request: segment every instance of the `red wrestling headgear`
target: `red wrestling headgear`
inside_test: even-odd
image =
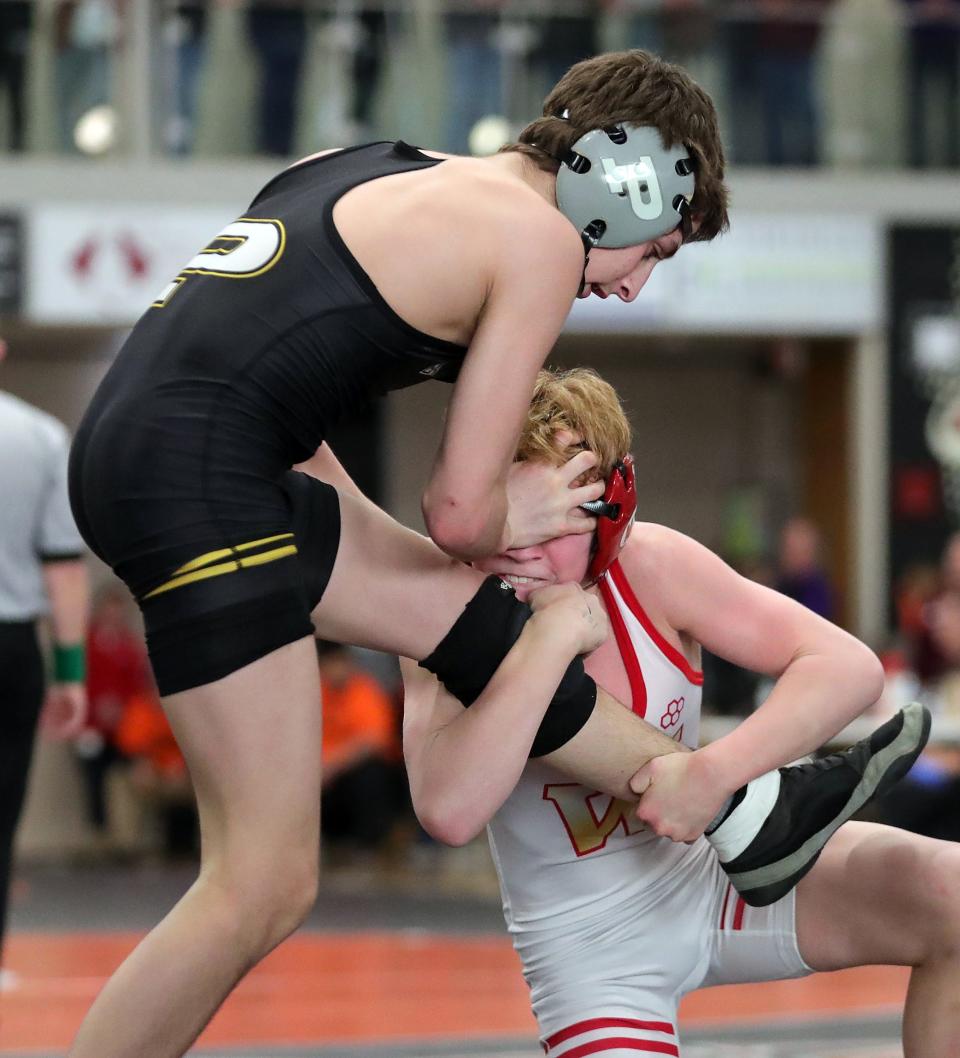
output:
[[[626,455],[622,460],[614,465],[602,498],[581,505],[581,509],[597,518],[596,545],[587,573],[589,579],[594,582],[603,575],[618,556],[628,537],[636,515],[637,499],[633,457]]]

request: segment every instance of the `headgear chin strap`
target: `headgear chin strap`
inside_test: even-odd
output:
[[[626,454],[623,459],[614,465],[602,498],[581,505],[581,509],[597,518],[596,545],[586,576],[592,583],[602,577],[618,556],[628,538],[636,516],[637,497],[633,457]]]

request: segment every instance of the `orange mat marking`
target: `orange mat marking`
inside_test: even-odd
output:
[[[395,1040],[537,1036],[517,958],[505,937],[463,937],[403,932],[359,934],[301,934],[284,943],[244,980],[218,1014],[199,1043],[211,1046],[360,1043]],[[0,997],[0,1051],[61,1050],[68,1045],[89,1006],[108,977],[138,941],[139,934],[14,934],[9,940],[7,965],[23,977],[19,988]],[[685,1025],[865,1013],[898,1008],[903,1000],[908,972],[895,968],[866,968],[789,982],[722,987],[693,994],[684,1002],[681,1015]]]

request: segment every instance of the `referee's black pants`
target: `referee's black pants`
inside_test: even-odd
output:
[[[23,805],[36,730],[44,693],[44,672],[34,624],[30,622],[0,623],[0,957],[3,950],[15,833]]]

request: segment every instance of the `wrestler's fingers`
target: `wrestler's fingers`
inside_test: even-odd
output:
[[[604,494],[606,486],[602,480],[579,486],[570,488],[571,494],[571,503],[577,506],[600,499]]]
[[[600,462],[597,454],[589,450],[580,451],[563,465],[563,476],[568,483],[572,483],[583,474],[594,468]]]
[[[652,776],[651,761],[640,768],[630,779],[628,785],[632,792],[641,797],[649,789],[652,784]]]
[[[589,515],[577,506],[568,512],[564,535],[581,534],[591,533],[595,531],[597,521],[595,517]]]

